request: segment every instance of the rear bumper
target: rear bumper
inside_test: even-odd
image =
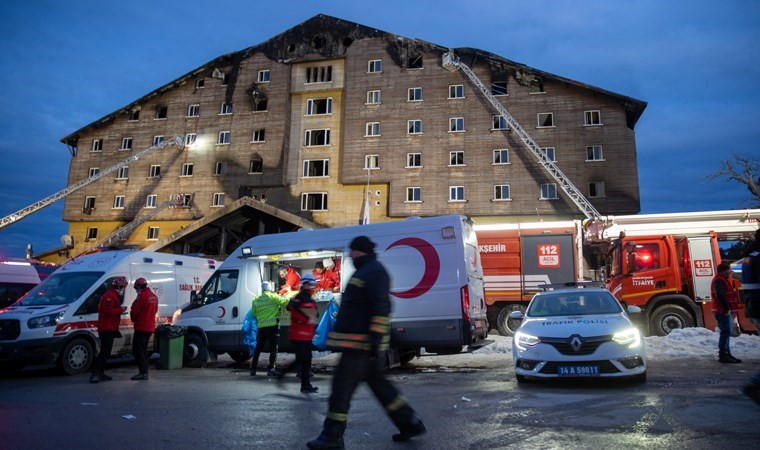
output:
[[[464,346],[479,343],[487,337],[488,324],[486,318],[484,317],[469,322],[462,319],[448,319],[408,321],[400,320],[391,322],[391,343],[393,347],[419,347],[434,348]]]
[[[64,338],[46,338],[42,339],[16,341],[0,341],[0,365],[7,364],[48,364],[56,361],[65,343]]]

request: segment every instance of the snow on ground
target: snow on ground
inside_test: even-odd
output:
[[[666,360],[686,358],[717,359],[718,333],[704,328],[676,329],[667,336],[661,337],[644,337],[647,357],[650,360]],[[454,355],[428,355],[413,360],[409,365],[425,370],[436,371],[448,367],[460,369],[465,368],[506,368],[512,366],[512,338],[490,333],[488,339],[494,342],[474,352]],[[738,337],[731,337],[730,344],[732,354],[741,359],[760,360],[760,336],[744,334]],[[314,353],[314,364],[332,366],[337,363],[338,355],[327,352]]]

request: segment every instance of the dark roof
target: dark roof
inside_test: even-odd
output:
[[[231,76],[227,90],[228,101],[234,91],[237,69],[241,62],[256,52],[261,52],[273,60],[286,63],[314,59],[315,54],[326,58],[343,56],[347,48],[356,40],[366,38],[380,38],[387,41],[387,50],[396,63],[403,66],[409,58],[424,51],[448,52],[449,48],[418,39],[411,39],[341,19],[319,14],[255,46],[220,56],[164,85],[142,97],[62,138],[61,142],[75,146],[81,133],[89,129],[109,125],[119,114],[127,114],[153,98],[202,74],[211,74],[215,68],[232,66]],[[456,48],[452,50],[467,64],[487,63],[497,70],[511,70],[523,76],[517,80],[527,84],[534,78],[554,80],[582,87],[619,100],[625,106],[628,127],[632,129],[647,106],[646,102],[625,96],[590,85],[532,68],[482,50],[471,48]]]

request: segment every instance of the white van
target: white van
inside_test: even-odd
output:
[[[457,214],[430,218],[418,218],[376,224],[255,236],[234,251],[183,311],[175,323],[189,328],[186,336],[185,365],[202,368],[210,354],[229,353],[236,361],[245,361],[248,356],[241,329],[243,319],[251,307],[251,300],[260,294],[261,281],[273,281],[278,286],[278,268],[290,266],[301,274],[311,273],[317,262],[327,258],[332,258],[340,269],[341,292],[355,270],[348,255],[350,242],[355,236],[366,235],[375,243],[378,257],[390,274],[392,306],[391,325],[392,334],[390,362],[405,362],[418,355],[421,347],[433,353],[459,353],[463,347],[482,345],[488,331],[483,286],[483,277],[476,236],[468,219]],[[320,312],[324,311],[326,304],[321,303]],[[340,302],[340,292],[334,295]],[[286,333],[280,332],[282,341]]]
[[[35,260],[29,260],[17,258],[0,258],[0,309],[12,304],[32,288],[57,269],[57,265],[42,263]]]
[[[213,260],[162,253],[128,250],[103,250],[78,257],[66,263],[14,304],[0,311],[0,367],[17,369],[32,363],[42,364],[54,362],[69,375],[87,371],[93,361],[99,342],[97,338],[97,310],[100,299],[114,277],[125,276],[130,284],[125,290],[123,305],[129,307],[136,298],[136,292],[131,286],[137,278],[144,277],[159,299],[158,323],[170,322],[176,309],[190,301],[190,292],[201,288],[216,267],[217,262]],[[133,329],[129,314],[125,311],[120,326],[122,337],[115,340],[112,355],[131,353]]]

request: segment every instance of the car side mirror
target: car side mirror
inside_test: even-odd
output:
[[[632,305],[628,305],[630,306],[627,306],[627,312],[630,314],[640,314],[642,313],[642,309],[640,307]]]
[[[523,313],[520,311],[516,310],[509,313],[509,317],[510,319],[521,320],[523,319]]]

